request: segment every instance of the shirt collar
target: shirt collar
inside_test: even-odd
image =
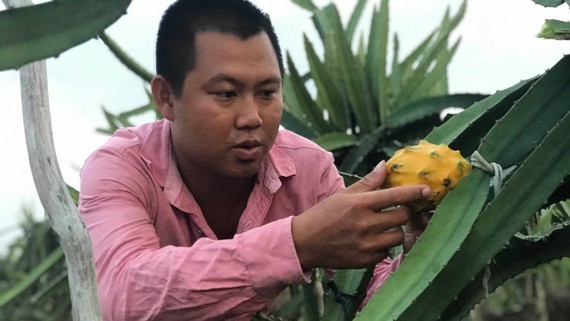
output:
[[[274,193],[278,190],[281,185],[281,181],[280,178],[292,176],[296,174],[295,162],[286,154],[284,150],[279,147],[278,144],[274,144],[270,150],[264,162],[260,171],[260,177],[267,188]],[[279,140],[280,133],[279,132],[276,141]]]
[[[170,122],[164,119],[157,122],[143,143],[141,150],[140,156],[147,164],[155,180],[171,197],[168,197],[171,201],[176,198],[182,189],[182,181],[171,152]],[[258,179],[264,185],[274,194],[281,186],[281,178],[296,175],[296,170],[294,161],[275,143],[270,150],[260,169]],[[277,142],[280,136],[280,131],[276,139]]]
[[[151,173],[155,180],[161,187],[165,187],[169,166],[170,166],[171,150],[170,121],[163,119],[156,122],[149,134],[144,141],[141,150],[140,155],[150,169]]]

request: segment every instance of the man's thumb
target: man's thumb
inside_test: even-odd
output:
[[[386,175],[386,168],[385,161],[381,161],[381,162],[377,164],[375,168],[369,173],[363,177],[357,182],[346,188],[346,192],[364,192],[371,191],[375,190],[382,185],[385,179]]]

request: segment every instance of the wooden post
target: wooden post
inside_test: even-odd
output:
[[[40,61],[23,66],[20,71],[21,94],[25,134],[31,170],[38,194],[52,227],[57,234],[66,258],[72,306],[73,319],[77,321],[102,321],[97,292],[97,287],[91,240],[78,210],[71,197],[61,174],[54,146],[49,106],[46,65],[45,61]],[[31,0],[3,0],[7,8],[32,5]]]

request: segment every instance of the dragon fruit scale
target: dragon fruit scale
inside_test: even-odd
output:
[[[427,211],[433,209],[438,205],[445,195],[456,186],[458,182],[470,172],[472,168],[471,164],[457,151],[453,150],[446,145],[438,145],[422,140],[418,145],[408,146],[397,151],[392,158],[387,161],[387,177],[382,187],[390,187],[421,184],[425,184],[429,185],[432,191],[431,197],[427,200],[408,204],[413,211],[418,213]]]

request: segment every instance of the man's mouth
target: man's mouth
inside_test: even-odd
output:
[[[254,139],[248,139],[238,143],[238,144],[234,145],[233,149],[235,153],[237,158],[243,160],[253,160],[259,157],[262,151],[262,145],[260,140]]]

